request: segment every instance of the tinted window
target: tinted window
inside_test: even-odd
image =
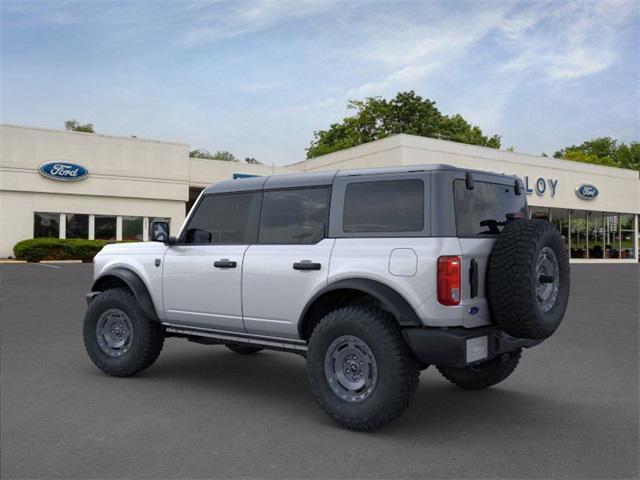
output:
[[[127,240],[142,241],[143,237],[143,217],[124,216],[122,219],[122,240]]]
[[[264,192],[263,197],[263,202],[260,225],[259,242],[269,244],[309,244],[316,243],[324,238],[328,219],[329,197],[329,190],[325,188],[311,188]]]
[[[66,238],[70,239],[73,238],[88,239],[88,233],[89,228],[88,223],[89,216],[80,214],[66,214]]]
[[[424,184],[422,180],[416,179],[409,180],[398,180],[352,183],[347,186],[345,195],[343,221],[343,230],[348,233],[367,232],[418,232],[424,229]]]
[[[516,195],[512,186],[475,181],[473,190],[466,189],[465,180],[454,180],[454,187],[456,226],[458,235],[497,234],[503,229],[501,223],[505,222],[507,213],[520,213],[525,217],[525,194]]]
[[[237,194],[229,194],[205,196],[198,205],[189,223],[184,236],[184,242],[190,244],[239,244],[254,243],[256,239],[256,228],[259,206],[259,193],[239,193]]]
[[[116,240],[116,223],[117,221],[115,216],[102,216],[96,215],[94,219],[95,225],[95,239],[112,240]]]
[[[36,212],[34,215],[34,238],[43,237],[48,237],[59,238],[59,225],[60,215],[58,214]]]

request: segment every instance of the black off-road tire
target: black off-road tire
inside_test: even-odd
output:
[[[521,348],[510,352],[502,354],[493,359],[476,366],[465,367],[461,368],[449,367],[437,367],[438,370],[447,380],[461,388],[469,390],[483,389],[497,384],[504,380],[514,371],[518,364],[521,357]]]
[[[230,350],[236,353],[244,355],[251,355],[264,350],[261,348],[247,345],[231,344],[224,345]]]
[[[531,339],[545,339],[555,332],[564,316],[569,298],[570,274],[568,257],[562,237],[552,224],[544,220],[515,219],[507,222],[495,244],[489,259],[487,277],[487,295],[492,315],[498,325],[510,336]],[[552,255],[557,263],[557,296],[543,308],[538,289],[542,285],[539,279],[547,275],[537,275],[537,266],[541,257]]]
[[[368,431],[383,425],[401,415],[410,404],[415,395],[419,380],[420,366],[402,337],[401,331],[392,315],[373,306],[356,305],[344,307],[328,313],[313,330],[309,343],[307,358],[308,376],[314,396],[324,411],[337,423],[347,428],[358,431]],[[325,369],[325,361],[333,341],[346,336],[353,336],[363,341],[370,350],[375,360],[377,371],[377,381],[368,397],[361,400],[346,400],[338,396],[331,387]]]
[[[94,298],[89,305],[84,319],[83,328],[84,345],[90,358],[97,368],[109,375],[117,377],[126,377],[134,375],[148,368],[158,357],[163,347],[164,341],[164,335],[162,327],[159,323],[148,318],[138,306],[135,298],[129,290],[120,288],[106,290]],[[111,356],[104,352],[98,341],[97,325],[101,315],[111,309],[116,309],[125,313],[131,323],[133,334],[129,350],[117,357]]]

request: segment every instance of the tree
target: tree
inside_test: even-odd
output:
[[[238,159],[231,152],[227,151],[218,151],[213,155],[213,159],[216,160],[234,162],[238,162]]]
[[[262,162],[261,162],[256,159],[252,157],[246,157],[244,161],[245,161],[246,164],[249,164],[262,165]]]
[[[83,125],[79,123],[76,119],[71,119],[73,120],[68,120],[64,122],[65,128],[67,131],[71,131],[89,133],[95,133],[92,123],[85,124]]]
[[[364,100],[349,100],[347,107],[356,111],[355,115],[344,118],[341,123],[334,123],[326,130],[314,131],[314,137],[307,151],[307,158],[311,158],[401,133],[423,136],[496,148],[500,148],[501,137],[497,135],[490,137],[485,136],[479,127],[470,124],[459,114],[448,116],[442,114],[435,106],[435,102],[421,97],[412,91],[398,93],[395,98],[388,100],[378,97],[369,97]]]
[[[192,158],[207,159],[213,159],[213,155],[207,150],[203,149],[197,149],[189,152],[189,156]]]
[[[554,153],[554,158],[560,158],[587,163],[616,167],[632,169],[640,171],[640,141],[633,141],[628,145],[608,137],[599,137],[584,142],[580,145],[573,145],[562,149]]]
[[[238,160],[231,152],[225,151],[218,151],[214,154],[211,154],[208,150],[204,149],[198,149],[190,151],[189,156],[192,158],[196,158],[214,160],[227,161],[234,162],[238,162]]]

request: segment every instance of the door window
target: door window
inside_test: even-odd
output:
[[[259,235],[259,243],[266,244],[315,244],[325,237],[328,222],[329,202],[329,188],[307,188],[305,189],[292,189],[276,191],[268,191],[263,194],[263,203],[261,215]]]
[[[183,242],[187,244],[246,244],[255,243],[257,234],[257,221],[259,212],[260,198],[260,193],[235,193],[231,194],[211,195],[202,198],[189,222],[184,234]]]

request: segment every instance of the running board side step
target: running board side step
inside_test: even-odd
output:
[[[201,328],[197,327],[176,325],[168,323],[163,323],[166,333],[171,334],[170,336],[185,337],[188,339],[197,338],[205,338],[217,340],[221,343],[246,344],[264,348],[305,354],[307,350],[307,343],[300,340],[288,339],[276,337],[253,335],[237,332],[231,332]]]

